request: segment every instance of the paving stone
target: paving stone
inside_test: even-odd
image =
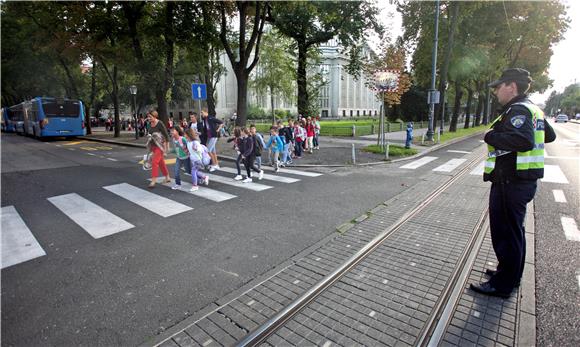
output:
[[[181,347],[192,347],[197,345],[195,341],[187,334],[184,331],[173,336],[172,339]]]
[[[171,339],[164,341],[163,343],[158,346],[162,347],[179,347],[179,345]]]

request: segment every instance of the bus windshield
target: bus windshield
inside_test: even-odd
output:
[[[78,101],[62,100],[58,102],[55,100],[43,100],[42,103],[45,115],[48,117],[69,117],[73,118],[75,117],[79,117],[80,113],[80,105]]]

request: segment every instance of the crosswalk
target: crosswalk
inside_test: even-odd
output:
[[[543,182],[557,183],[564,184],[570,184],[564,173],[558,165],[554,165],[544,164],[544,177],[540,180]],[[426,156],[398,167],[401,169],[412,170],[418,169],[430,163],[437,163],[443,159],[438,157]],[[431,169],[431,171],[438,172],[452,172],[458,168],[467,160],[463,158],[452,158],[454,159],[449,159],[443,163]],[[470,175],[483,175],[485,162],[483,160],[470,171]],[[457,153],[461,151],[455,151],[452,153]]]
[[[275,184],[290,184],[299,182],[305,178],[313,178],[323,175],[319,173],[294,169],[282,169],[276,174],[267,169],[268,173],[264,175],[263,180],[245,183],[233,179],[236,169],[224,167],[217,172],[209,174],[210,180],[209,186],[200,185],[198,190],[192,192],[189,176],[183,177],[180,190],[174,190],[178,195],[193,196],[218,203],[237,198],[239,194],[245,191],[260,192],[275,188]],[[126,220],[118,216],[116,211],[110,211],[104,203],[96,203],[78,193],[74,192],[46,198],[56,209],[93,238],[99,239],[135,228],[139,221]],[[1,265],[2,269],[46,255],[46,251],[33,235],[42,230],[31,230],[15,206],[3,206],[1,212],[2,241],[1,248]],[[162,178],[158,178],[158,188],[152,190],[142,187],[138,187],[126,182],[101,187],[111,195],[106,195],[107,200],[120,198],[145,211],[149,211],[161,217],[165,218],[192,211],[195,208],[185,204],[160,195],[165,189],[170,190],[174,182],[164,183]],[[193,199],[192,205],[200,200]]]

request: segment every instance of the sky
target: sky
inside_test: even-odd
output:
[[[533,102],[541,104],[545,102],[552,91],[562,92],[565,87],[573,83],[580,83],[580,65],[578,62],[580,50],[578,50],[578,44],[580,36],[580,0],[559,0],[568,7],[567,14],[571,21],[568,29],[565,33],[564,38],[553,47],[553,54],[548,71],[549,77],[554,80],[553,86],[541,94],[537,93],[531,95],[530,97]],[[393,39],[402,34],[402,20],[401,16],[396,10],[396,5],[390,3],[390,1],[378,1],[378,6],[381,10],[381,20],[387,27],[387,31],[392,34]],[[371,39],[371,46],[376,48],[376,40]]]

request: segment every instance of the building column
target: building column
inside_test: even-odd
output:
[[[337,117],[339,116],[338,112],[338,108],[340,103],[341,93],[341,66],[338,64],[333,64],[331,74],[331,84],[329,92],[330,92],[329,99],[330,117]]]

